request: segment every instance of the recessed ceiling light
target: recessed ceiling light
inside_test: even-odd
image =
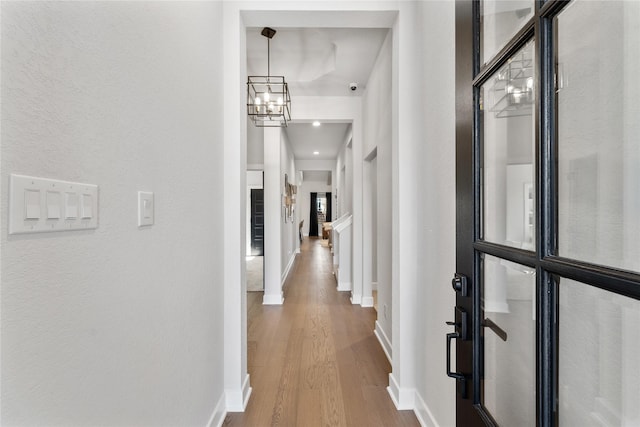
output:
[[[319,152],[318,151],[314,151],[313,154],[315,155],[319,155]]]
[[[313,124],[314,127],[317,127],[321,125],[322,124],[318,121],[314,121]]]

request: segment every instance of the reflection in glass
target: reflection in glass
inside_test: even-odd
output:
[[[533,41],[531,41],[481,87],[482,128],[483,132],[483,240],[534,251],[535,242],[534,233],[535,218],[534,153],[534,123],[533,110],[535,89],[534,84],[534,68]]]
[[[559,255],[580,260],[640,272],[640,54],[640,1],[602,2],[576,1],[565,8],[557,19],[558,107],[558,175]]]
[[[640,426],[640,371],[638,365],[640,350],[640,301],[563,278],[560,282],[559,323],[559,419],[561,426]]]
[[[528,267],[485,255],[483,263],[483,288],[482,292],[484,355],[483,404],[500,426],[534,426],[536,421],[535,404],[536,371],[535,322],[535,271]]]
[[[480,2],[481,26],[481,63],[483,64],[489,61],[525,24],[533,15],[534,7],[533,0],[519,0],[515,1],[503,0],[484,0]]]

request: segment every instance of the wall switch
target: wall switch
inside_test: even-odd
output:
[[[91,219],[93,214],[92,213],[92,206],[93,206],[91,194],[82,194],[81,197],[81,212],[82,210],[81,217],[83,219]]]
[[[76,219],[78,216],[78,197],[77,193],[69,192],[65,192],[65,219]]]
[[[37,189],[28,189],[24,191],[24,199],[25,203],[24,214],[24,220],[36,220],[40,219],[40,196],[41,192]]]
[[[154,225],[154,192],[148,192],[138,191],[138,226],[140,227]]]
[[[10,179],[9,212],[9,234],[48,232],[87,229],[95,229],[98,225],[97,219],[98,205],[98,185],[71,182],[11,174]],[[79,217],[82,210],[82,218]]]
[[[61,193],[54,191],[47,191],[46,201],[47,209],[47,219],[61,219]]]

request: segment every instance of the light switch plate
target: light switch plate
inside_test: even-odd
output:
[[[34,233],[94,229],[98,227],[98,185],[88,184],[11,174],[10,179],[9,222],[9,234]],[[79,202],[89,196],[90,206],[83,206],[92,213],[91,218],[79,218]]]
[[[138,226],[141,227],[146,226],[150,226],[154,224],[154,192],[148,192],[138,191]]]

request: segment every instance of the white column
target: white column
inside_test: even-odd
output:
[[[282,304],[284,300],[282,291],[281,276],[281,265],[282,199],[280,180],[281,164],[280,146],[281,130],[278,126],[274,128],[264,128],[264,291],[263,304],[274,305]]]
[[[223,236],[224,254],[224,383],[226,399],[226,411],[244,411],[251,392],[247,370],[246,333],[247,329],[246,306],[246,294],[245,233],[244,214],[246,207],[246,114],[242,114],[245,87],[242,76],[246,76],[245,61],[239,60],[246,54],[245,29],[240,17],[239,10],[232,4],[226,2],[223,6],[224,24],[223,34],[230,35],[225,40],[223,49],[224,61],[224,98],[225,102],[224,117],[224,195],[223,199],[224,213],[224,232]]]

